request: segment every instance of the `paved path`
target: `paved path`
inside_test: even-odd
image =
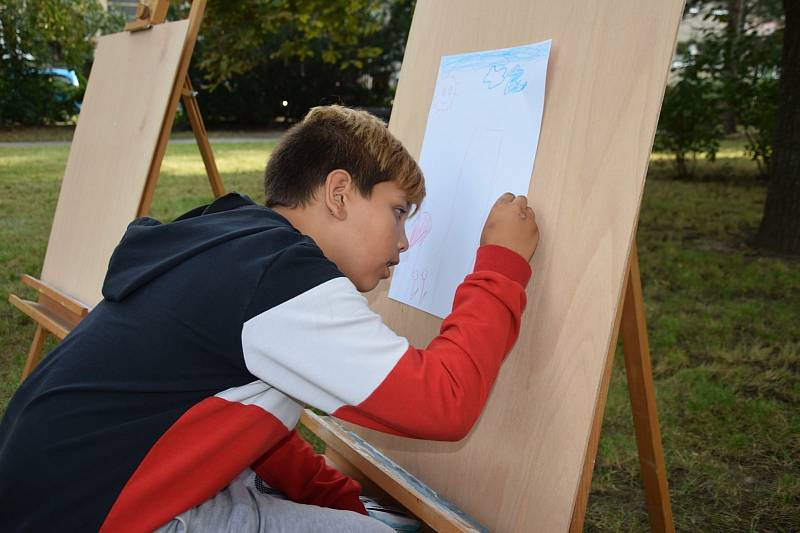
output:
[[[212,145],[217,144],[250,143],[261,143],[278,140],[282,135],[283,132],[274,132],[256,136],[226,137],[218,137],[210,136],[209,139]],[[0,142],[0,148],[18,148],[44,146],[69,146],[72,141],[19,141],[17,142]],[[169,144],[195,144],[196,140],[192,137],[182,138],[170,139]]]

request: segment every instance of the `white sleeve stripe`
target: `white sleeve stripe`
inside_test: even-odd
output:
[[[302,406],[276,389],[259,380],[246,384],[246,385],[235,387],[219,392],[215,396],[224,400],[249,405],[254,405],[274,416],[290,430],[296,426],[302,411]]]
[[[338,276],[252,318],[245,323],[242,332],[242,342],[245,364],[252,374],[298,400],[331,413],[343,405],[357,405],[365,400],[381,383],[408,349],[408,341],[394,333],[385,325],[380,317],[369,309],[367,301],[347,278]]]

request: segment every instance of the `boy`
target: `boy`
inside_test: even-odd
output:
[[[418,438],[452,440],[464,438],[477,418],[504,358],[517,337],[530,269],[528,262],[538,244],[538,228],[524,196],[503,195],[491,211],[484,228],[474,270],[457,289],[452,312],[427,348],[417,349],[387,328],[359,293],[373,289],[408,246],[403,226],[410,210],[424,199],[424,181],[417,165],[384,124],[366,113],[335,106],[315,109],[276,146],[265,173],[266,208],[233,193],[163,225],[149,218],[134,220],[112,256],[103,288],[104,299],[17,390],[0,427],[0,530],[61,530],[146,531],[161,527],[166,531],[380,530],[383,525],[362,515],[358,483],[329,468],[293,430],[305,403],[372,429]],[[287,495],[292,502],[270,498],[264,482]]]

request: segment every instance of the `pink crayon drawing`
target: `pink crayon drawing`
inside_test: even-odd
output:
[[[411,231],[409,238],[409,248],[421,245],[431,230],[431,225],[432,219],[429,212],[424,211],[419,213],[417,219],[413,225]]]
[[[410,295],[412,301],[416,300],[418,304],[421,304],[424,298],[428,293],[425,287],[428,276],[427,270],[419,271],[414,269],[411,276],[412,284]]]

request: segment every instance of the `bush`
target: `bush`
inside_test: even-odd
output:
[[[737,77],[725,81],[729,91],[729,99],[736,114],[737,121],[740,125],[747,139],[746,149],[752,159],[757,162],[761,179],[766,179],[769,174],[773,146],[778,100],[780,52],[782,48],[783,30],[781,29],[765,36],[753,33],[742,36],[737,48],[739,63]]]
[[[87,73],[93,53],[94,36],[101,32],[121,30],[123,20],[120,15],[106,13],[97,0],[4,0],[0,7],[0,125],[38,125],[63,121],[74,115],[76,99],[81,99],[81,93],[60,86],[49,76],[42,73],[49,67],[61,67]]]
[[[678,179],[688,179],[694,175],[695,163],[698,154],[704,154],[707,159],[714,161],[723,133],[719,109],[719,97],[713,82],[709,79],[694,75],[691,71],[687,71],[682,79],[666,88],[657,130],[654,146],[656,150],[673,153]]]
[[[271,124],[275,119],[291,122],[303,117],[310,107],[335,103],[351,106],[389,107],[393,98],[394,78],[402,58],[415,4],[414,0],[310,0],[302,2],[245,0],[237,2],[209,2],[207,15],[194,54],[190,73],[194,87],[199,88],[198,102],[206,122],[212,126],[258,127]],[[181,9],[175,8],[172,16],[181,16]]]
[[[62,87],[55,84],[51,78],[43,74],[37,69],[25,64],[12,66],[5,64],[0,79],[0,124],[9,125],[19,124],[26,125],[36,125],[67,121],[74,114],[76,102],[81,99],[81,92],[76,90],[64,92]]]

